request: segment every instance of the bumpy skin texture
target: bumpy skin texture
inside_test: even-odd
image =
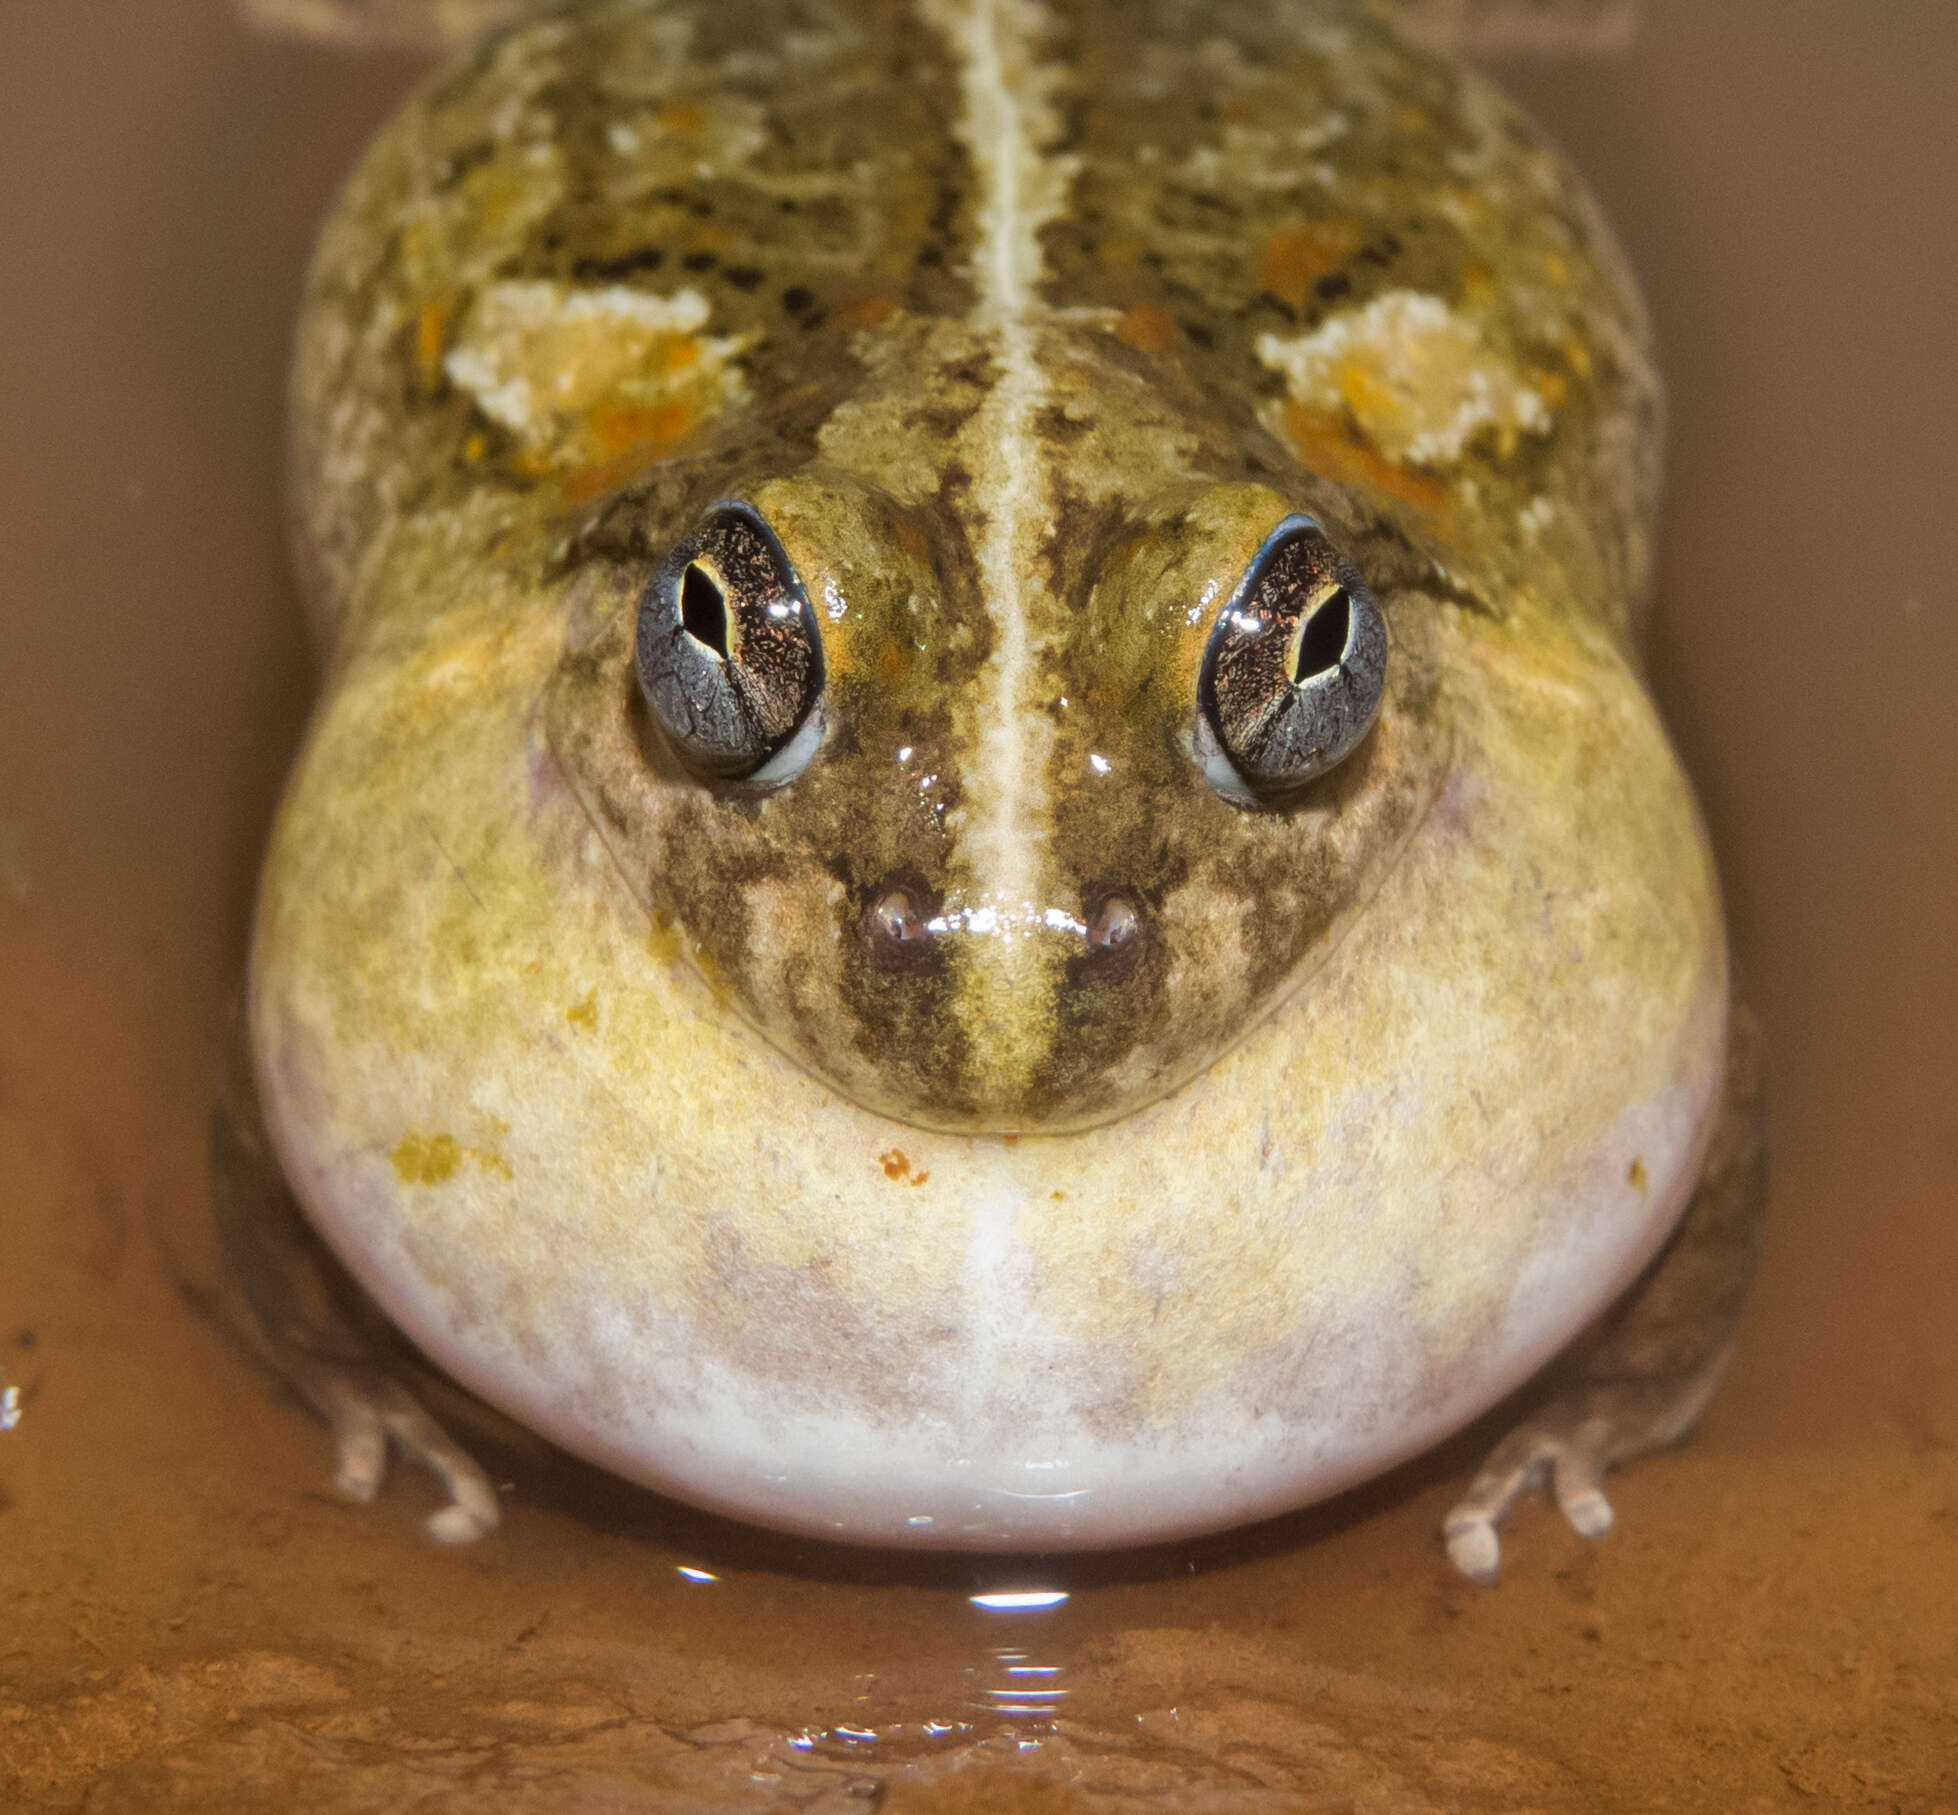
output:
[[[296,1196],[361,1282],[421,1344],[483,1395],[618,1471],[766,1523],[878,1541],[1050,1548],[1214,1529],[1333,1492],[1431,1444],[1520,1382],[1611,1302],[1657,1251],[1691,1196],[1721,1090],[1728,985],[1716,885],[1694,805],[1629,653],[1649,556],[1658,403],[1638,301],[1576,179],[1489,90],[1340,6],[954,0],[789,5],[591,2],[493,36],[425,90],[371,151],[322,239],[294,383],[299,535],[331,672],[268,855],[253,962],[251,1028],[266,1119]],[[820,620],[827,677],[821,746],[779,790],[695,780],[652,724],[632,682],[634,614],[660,557],[721,498],[754,506],[792,559]],[[1195,680],[1212,623],[1273,526],[1305,511],[1367,577],[1389,630],[1387,695],[1374,730],[1338,768],[1268,809],[1225,798],[1202,767]],[[868,922],[892,887],[933,918],[925,960],[893,964]],[[1119,964],[1094,955],[1084,933],[1113,894],[1140,924]]]

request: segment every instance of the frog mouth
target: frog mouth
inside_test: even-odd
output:
[[[720,788],[668,762],[641,720],[623,614],[596,584],[574,615],[543,705],[547,740],[585,815],[666,950],[704,978],[716,1004],[847,1101],[912,1125],[965,1133],[1058,1134],[1094,1128],[1149,1105],[1194,1079],[1309,983],[1362,915],[1427,815],[1449,768],[1451,731],[1428,692],[1419,708],[1390,705],[1357,752],[1299,803],[1249,810],[1220,797],[1177,749],[1125,805],[1055,787],[1011,864],[990,871],[952,829],[897,821],[874,797],[886,778],[841,729],[794,783],[762,796]]]

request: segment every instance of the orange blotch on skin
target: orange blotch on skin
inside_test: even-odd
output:
[[[414,354],[417,377],[423,390],[433,390],[442,378],[442,364],[453,307],[452,299],[443,298],[424,302],[417,317]]]
[[[918,525],[906,519],[900,518],[895,525],[894,534],[899,549],[909,558],[922,564],[929,562],[931,552],[929,540]]]
[[[1635,1157],[1628,1168],[1627,1181],[1632,1188],[1643,1194],[1648,1190],[1648,1173],[1641,1157]]]
[[[1113,270],[1130,270],[1137,266],[1147,248],[1144,240],[1131,236],[1115,236],[1098,242],[1095,251],[1096,260],[1105,268]]]
[[[1137,350],[1146,354],[1162,354],[1168,352],[1173,344],[1175,324],[1168,312],[1154,305],[1138,302],[1128,309],[1114,331],[1117,338]]]
[[[1593,368],[1593,358],[1588,344],[1576,336],[1571,336],[1565,340],[1562,351],[1564,358],[1574,375],[1581,380],[1590,378]]]
[[[1568,382],[1561,373],[1546,370],[1534,373],[1531,380],[1533,387],[1548,408],[1557,409],[1566,402],[1568,394]]]
[[[886,295],[872,295],[848,304],[839,309],[836,319],[840,325],[849,328],[876,325],[889,319],[897,313],[900,306],[896,299]]]
[[[660,372],[671,373],[686,370],[698,361],[702,349],[698,339],[690,335],[675,335],[659,341],[653,351],[654,364]]]
[[[645,406],[613,406],[592,411],[590,421],[593,437],[604,460],[652,444],[665,444],[678,440],[693,427],[697,416],[692,404],[678,400],[669,400]]]
[[[649,445],[638,444],[611,459],[580,468],[566,476],[560,489],[565,503],[575,507],[590,503],[623,484],[660,457]]]
[[[1440,482],[1391,463],[1372,448],[1354,439],[1342,417],[1311,409],[1295,400],[1286,402],[1281,416],[1286,433],[1303,463],[1316,474],[1339,483],[1363,487],[1424,509],[1436,509],[1446,501],[1448,491]]]
[[[595,1031],[598,1024],[597,991],[595,986],[583,999],[566,1010],[564,1018],[571,1025],[584,1031]]]
[[[670,401],[648,406],[622,406],[594,411],[590,418],[591,434],[602,458],[570,473],[563,482],[563,496],[572,505],[587,503],[609,491],[664,455],[696,425],[697,413],[689,403]]]
[[[1295,309],[1303,307],[1317,282],[1334,272],[1356,251],[1364,235],[1358,220],[1339,218],[1275,233],[1266,240],[1259,259],[1258,280],[1260,289]]]
[[[699,106],[688,104],[670,104],[661,108],[656,116],[660,126],[668,131],[678,133],[694,133],[700,131],[706,123],[706,113]]]
[[[907,1183],[915,1188],[924,1185],[931,1176],[929,1171],[920,1170],[913,1174],[908,1156],[902,1150],[893,1148],[879,1156],[879,1162],[887,1179],[897,1183]]]
[[[887,640],[879,647],[877,660],[880,674],[887,683],[901,680],[908,671],[911,664],[911,653],[895,640]]]

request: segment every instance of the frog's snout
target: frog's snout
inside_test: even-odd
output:
[[[962,940],[1041,940],[1042,944],[1062,946],[1067,983],[1118,982],[1132,974],[1148,939],[1148,921],[1136,895],[1102,886],[1089,890],[1078,908],[1026,904],[1013,909],[992,905],[947,908],[942,896],[916,871],[896,871],[872,889],[858,927],[873,964],[879,971],[925,973],[942,970],[948,955]]]

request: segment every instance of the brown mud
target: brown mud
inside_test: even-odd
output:
[[[1470,1457],[1461,1449],[1338,1506],[1209,1546],[1067,1564],[910,1564],[763,1539],[531,1456],[499,1458],[513,1487],[502,1532],[460,1553],[422,1539],[431,1485],[402,1475],[366,1510],[331,1496],[322,1433],[248,1367],[202,1306],[214,1263],[203,1208],[202,1125],[259,843],[311,684],[280,532],[278,396],[299,269],[330,187],[416,65],[247,34],[215,0],[158,8],[14,0],[0,7],[0,1385],[21,1388],[19,1427],[0,1436],[0,1810],[446,1810],[1321,1811],[1887,1810],[1958,1815],[1958,510],[1958,362],[1952,351],[1958,140],[1950,128],[1958,12],[1930,5],[1654,3],[1629,49],[1496,68],[1590,172],[1650,289],[1676,406],[1655,671],[1722,851],[1739,956],[1773,1039],[1778,1173],[1766,1266],[1736,1365],[1696,1444],[1617,1481],[1618,1531],[1592,1547],[1537,1505],[1511,1526],[1502,1586],[1482,1592],[1450,1575],[1434,1532]],[[1048,1610],[989,1612],[969,1596],[1015,1586],[1070,1592]]]

